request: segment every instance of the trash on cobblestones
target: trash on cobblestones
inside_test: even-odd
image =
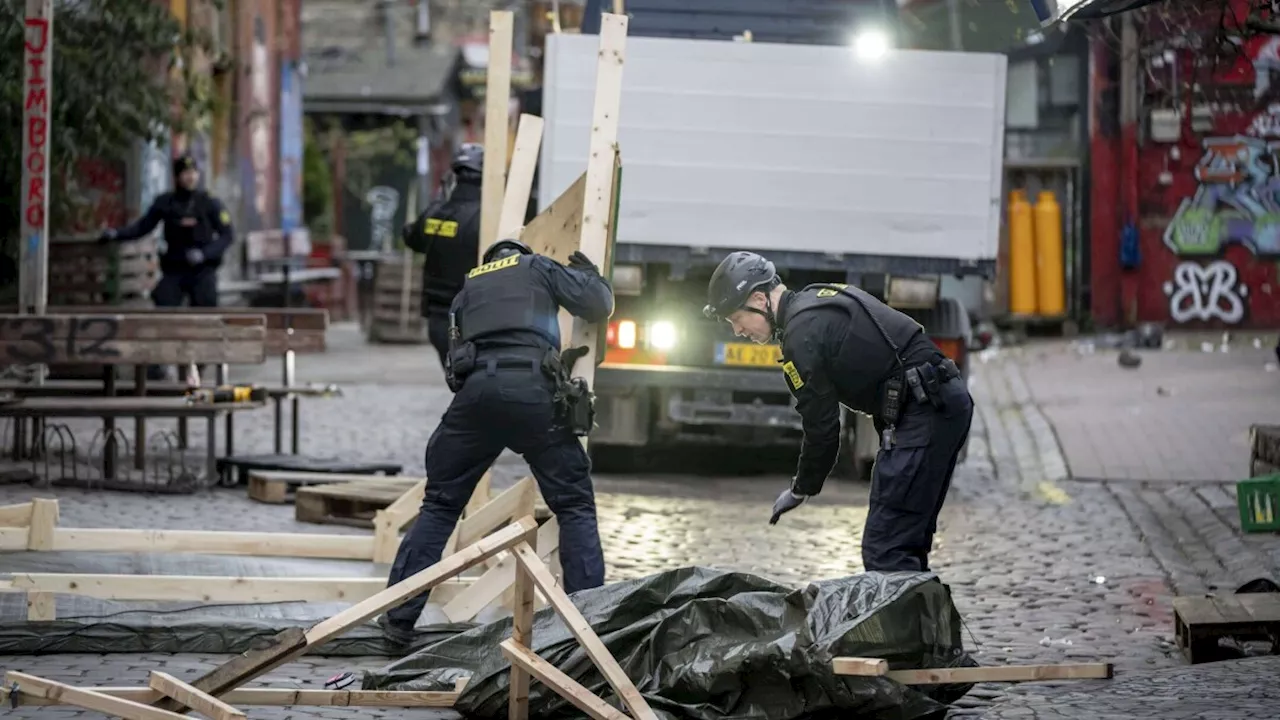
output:
[[[1142,363],[1142,358],[1137,353],[1130,349],[1126,348],[1119,353],[1117,360],[1118,364],[1123,368],[1132,369],[1139,367]]]
[[[1051,647],[1073,646],[1073,641],[1067,638],[1059,639],[1051,639],[1050,637],[1046,636],[1039,641],[1039,646]]]
[[[1093,581],[1096,584],[1101,585],[1106,583],[1106,577],[1099,575],[1094,578]]]
[[[754,575],[692,567],[575,593],[572,600],[659,716],[710,720],[728,716],[746,720],[781,720],[876,707],[882,715],[906,720],[940,715],[943,704],[959,699],[971,686],[910,688],[870,678],[836,676],[831,657],[906,657],[920,669],[977,665],[963,650],[960,618],[947,590],[932,574],[866,574],[814,583],[799,591]],[[457,677],[471,677],[454,708],[465,717],[507,718],[510,671],[498,644],[512,633],[508,618],[435,643],[363,678],[364,690],[432,690],[452,687]],[[608,687],[559,618],[549,607],[535,614],[532,650],[593,692],[608,693]],[[534,683],[530,692],[530,716],[549,716],[574,712],[569,704],[541,683]]]

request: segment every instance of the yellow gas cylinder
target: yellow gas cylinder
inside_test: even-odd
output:
[[[1039,192],[1034,211],[1035,250],[1037,274],[1036,283],[1039,311],[1044,316],[1059,316],[1065,314],[1065,285],[1061,210],[1052,192],[1047,190]]]
[[[1009,312],[1015,315],[1034,315],[1037,310],[1036,275],[1036,258],[1032,208],[1026,196],[1025,190],[1018,189],[1011,192],[1008,211],[1009,219]]]

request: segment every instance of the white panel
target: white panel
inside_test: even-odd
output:
[[[1003,133],[1005,57],[997,55],[923,52],[896,52],[874,63],[863,63],[847,48],[631,37],[627,44],[619,140],[624,166],[619,241],[645,244],[776,249],[978,259],[996,256]],[[598,37],[562,34],[549,36],[544,95],[546,122],[539,203],[544,208],[576,179],[586,167]]]

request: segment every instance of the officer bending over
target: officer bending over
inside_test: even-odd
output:
[[[724,259],[711,276],[704,315],[728,321],[736,334],[763,344],[775,339],[781,343],[784,375],[802,417],[804,438],[794,482],[775,502],[770,523],[819,493],[839,454],[841,405],[872,417],[882,442],[874,466],[869,510],[863,535],[862,558],[865,571],[927,571],[933,535],[959,454],[966,441],[973,413],[973,401],[955,364],[941,353],[915,321],[859,289],[841,284],[815,284],[794,292],[782,285],[772,262],[751,252],[734,252]]]
[[[559,520],[564,589],[570,593],[604,584],[604,565],[588,457],[577,436],[587,434],[591,425],[589,397],[567,377],[578,351],[567,351],[561,363],[558,312],[561,307],[593,324],[611,316],[614,302],[611,287],[585,255],[575,251],[566,267],[514,240],[501,240],[486,251],[482,264],[471,271],[451,307],[453,324],[446,376],[455,395],[426,446],[425,465],[430,480],[418,518],[400,546],[387,585],[393,585],[439,561],[445,545],[479,480],[506,447],[525,457],[549,507]],[[406,645],[427,598],[424,593],[387,612],[378,621],[392,642]]]
[[[415,252],[425,254],[421,314],[427,322],[429,340],[438,353],[443,368],[448,350],[448,316],[450,305],[461,288],[467,272],[475,267],[479,249],[481,194],[484,155],[482,146],[475,144],[463,144],[454,157],[452,163],[455,185],[448,198],[431,205],[413,222],[405,225],[401,232],[406,246]]]

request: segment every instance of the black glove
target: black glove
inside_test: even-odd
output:
[[[599,269],[585,254],[580,251],[576,251],[569,256],[568,266],[579,271],[588,272],[595,274],[599,274]]]
[[[800,495],[796,495],[789,487],[779,495],[773,506],[772,513],[769,524],[774,526],[782,515],[800,506],[806,500],[808,496]]]
[[[113,229],[105,229],[99,236],[97,240],[98,244],[104,244],[109,243],[115,240],[117,236],[117,232]]]

